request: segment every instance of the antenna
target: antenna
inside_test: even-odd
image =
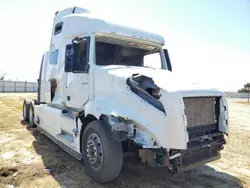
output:
[[[72,11],[72,13],[75,13],[76,5]]]

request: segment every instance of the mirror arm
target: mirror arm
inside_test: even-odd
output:
[[[86,37],[77,37],[79,36],[75,37],[72,41],[72,43],[79,43],[81,41],[86,40]]]

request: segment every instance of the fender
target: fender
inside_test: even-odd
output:
[[[104,99],[98,99],[91,101],[85,105],[85,116],[89,115],[93,115],[94,116],[98,119],[103,115],[110,116],[108,115],[115,114],[120,117],[125,118],[132,120],[136,123],[137,131],[136,135],[138,136],[132,139],[139,144],[146,148],[160,148],[160,141],[153,135],[157,135],[156,130],[157,132],[157,128],[153,128],[147,120],[143,117],[137,115],[139,114],[132,110],[134,109],[129,108],[129,109],[121,105],[113,100],[106,99],[102,98]],[[150,131],[151,128],[154,131]]]
[[[146,148],[158,148],[162,147],[168,149],[172,148],[179,149],[186,149],[187,145],[187,137],[186,133],[185,128],[182,124],[174,125],[183,121],[183,116],[177,117],[176,115],[180,114],[178,109],[175,105],[180,106],[175,102],[180,99],[174,94],[169,102],[171,110],[171,113],[167,115],[166,113],[159,113],[160,111],[145,101],[137,97],[133,97],[124,105],[115,98],[110,99],[109,97],[96,98],[85,105],[85,117],[89,114],[93,115],[98,119],[103,115],[110,115],[112,112],[118,116],[129,119],[135,122],[138,137],[133,139],[136,143],[140,143]],[[173,136],[172,132],[179,133],[174,135]]]

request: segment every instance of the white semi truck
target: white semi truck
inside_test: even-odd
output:
[[[111,23],[95,17],[87,10],[80,7],[70,7],[55,13],[50,46],[48,51],[43,54],[38,82],[38,98],[32,101],[24,100],[23,107],[23,118],[28,121],[30,125],[35,127],[66,151],[77,159],[82,160],[88,175],[101,183],[111,181],[119,175],[123,164],[123,157],[125,152],[135,153],[142,162],[169,169],[173,173],[177,173],[183,170],[193,168],[220,158],[220,153],[226,142],[225,140],[229,130],[228,123],[228,108],[226,98],[223,92],[213,89],[200,87],[186,84],[182,87],[185,78],[177,78],[173,76],[171,63],[167,49],[163,49],[165,42],[162,36],[152,33]]]

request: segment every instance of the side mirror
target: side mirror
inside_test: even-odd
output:
[[[164,55],[166,60],[167,65],[167,69],[172,72],[172,67],[171,62],[169,57],[168,50],[166,49],[162,50],[164,51]]]
[[[89,43],[88,39],[84,38],[79,39],[77,38],[73,40],[71,44],[69,44],[66,46],[65,57],[65,72],[82,73],[87,73],[89,69],[89,63],[88,65],[89,57]]]

